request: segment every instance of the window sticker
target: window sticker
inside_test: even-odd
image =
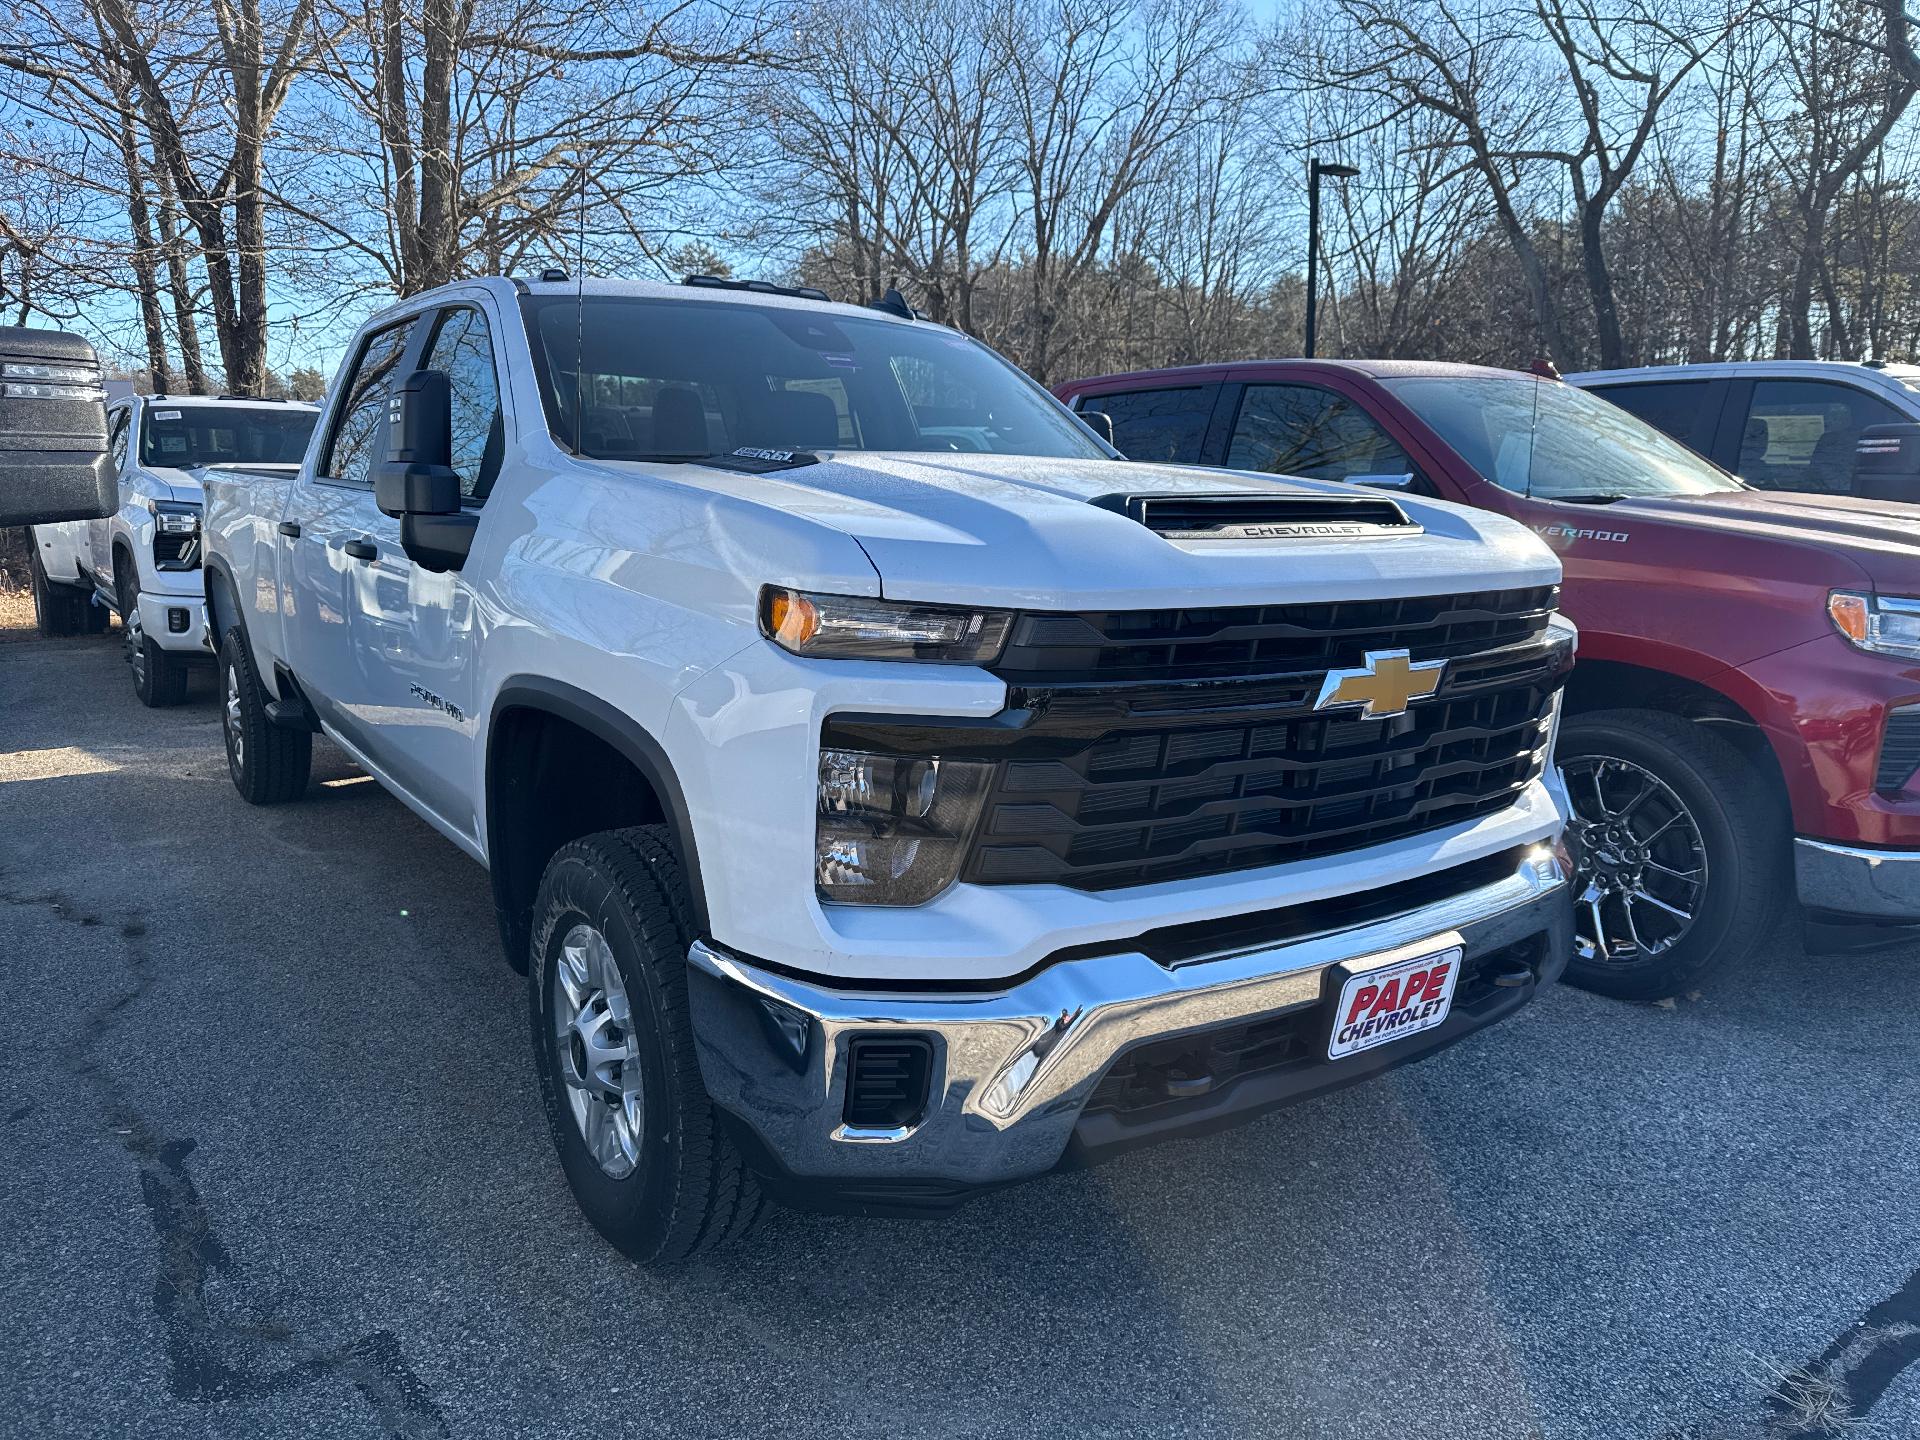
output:
[[[156,411],[152,413],[152,419],[163,421],[176,421],[181,419],[181,412],[176,410]]]
[[[185,453],[188,447],[187,437],[182,435],[163,434],[157,437],[158,447],[162,453],[173,454]]]

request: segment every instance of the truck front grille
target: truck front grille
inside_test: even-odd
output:
[[[200,562],[200,538],[198,533],[184,534],[158,533],[153,540],[154,562],[157,569],[165,571],[182,571],[196,568]]]
[[[1901,794],[1920,766],[1920,706],[1905,706],[1892,709],[1886,715],[1874,787],[1879,794]]]
[[[1418,659],[1451,658],[1510,645],[1542,634],[1558,597],[1554,586],[1456,595],[1331,603],[1022,615],[1017,619],[1007,651],[993,669],[1011,683],[1029,685],[1272,676],[1355,665],[1370,650],[1406,648]]]
[[[1021,743],[1004,749],[962,878],[977,883],[1055,883],[1096,891],[1307,859],[1367,846],[1487,815],[1507,805],[1541,769],[1554,696],[1563,682],[1566,657],[1544,635],[1555,592],[1545,588],[1454,597],[1127,616],[1022,616],[1006,659],[994,669],[1015,685],[1009,704],[1030,711]],[[1384,649],[1407,649],[1414,661],[1445,658],[1450,661],[1440,692],[1402,715],[1368,720],[1356,710],[1313,710],[1325,673]],[[1103,645],[1077,643],[1094,634],[1109,637]]]

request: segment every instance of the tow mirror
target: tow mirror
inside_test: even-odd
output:
[[[1110,415],[1098,410],[1080,410],[1075,413],[1097,436],[1110,446],[1114,446],[1114,429]]]
[[[108,454],[104,397],[98,360],[91,345],[79,336],[55,331],[0,326],[0,527],[104,518],[117,508],[117,484]]]
[[[1856,440],[1852,493],[1859,497],[1908,502],[1920,501],[1920,424],[1895,423],[1865,427]]]
[[[459,510],[459,479],[451,464],[451,389],[448,376],[441,371],[419,370],[394,387],[389,397],[386,453],[374,480],[377,507],[388,516],[403,517],[409,514],[447,514]]]
[[[414,564],[436,573],[461,569],[470,551],[479,517],[462,509],[461,478],[451,464],[451,383],[445,372],[420,369],[393,388],[389,400],[386,455],[375,474],[375,503],[383,513],[401,520],[401,545]]]

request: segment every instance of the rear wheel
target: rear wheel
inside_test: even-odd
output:
[[[266,715],[267,696],[258,679],[239,627],[227,630],[218,653],[222,727],[231,778],[242,797],[254,805],[278,804],[299,797],[307,787],[311,764],[312,734],[273,725]]]
[[[1575,985],[1622,998],[1651,1001],[1680,993],[1759,945],[1779,898],[1784,831],[1770,790],[1739,751],[1698,724],[1664,712],[1615,709],[1570,717],[1562,727],[1557,754],[1573,809],[1567,839],[1574,856],[1576,947],[1567,976]]]
[[[30,562],[31,584],[38,632],[41,636],[52,638],[82,633],[89,628],[87,613],[92,599],[85,591],[69,585],[56,583],[47,575],[36,547]]]
[[[184,700],[188,683],[188,667],[184,659],[162,648],[145,632],[139,602],[140,593],[138,577],[131,564],[123,560],[119,568],[117,591],[123,629],[123,639],[136,693],[143,704],[155,708],[175,706]]]
[[[529,971],[531,1029],[544,1106],[563,1170],[584,1214],[611,1243],[641,1264],[679,1261],[747,1232],[762,1214],[762,1191],[719,1124],[701,1079],[688,1012],[686,953],[692,938],[691,902],[674,847],[662,827],[641,827],[587,836],[560,849],[546,869],[535,904]]]

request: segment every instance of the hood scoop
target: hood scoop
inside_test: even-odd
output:
[[[1418,536],[1424,532],[1393,499],[1385,497],[1233,492],[1218,494],[1110,495],[1096,498],[1090,503],[1126,516],[1168,540],[1296,540]]]

